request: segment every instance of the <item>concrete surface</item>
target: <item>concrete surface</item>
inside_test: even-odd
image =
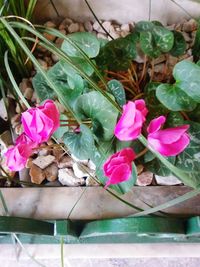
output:
[[[116,259],[81,259],[71,260],[65,261],[65,267],[199,267],[200,265],[200,259],[194,258],[167,258],[169,259],[164,258],[156,259],[158,258],[144,259]],[[36,267],[41,265],[35,263],[30,260],[26,261],[19,261],[21,262],[13,261],[14,262],[5,261],[1,262],[1,266],[4,267]],[[45,260],[39,262],[45,267],[61,267],[61,263],[59,258],[55,260]]]
[[[88,1],[96,14],[100,19],[107,20],[115,20],[121,23],[125,23],[133,21],[148,20],[149,14],[149,4],[150,0],[106,0],[88,0]],[[181,19],[188,17],[186,13],[179,7],[170,0],[151,0],[152,5],[151,8],[151,20],[159,20],[164,23],[173,23],[180,22]],[[87,20],[93,18],[93,17],[87,7],[84,0],[56,0],[54,2],[59,13],[63,17],[69,17],[77,21],[82,21]],[[37,9],[38,19],[44,21],[48,18],[56,18],[57,15],[51,4],[49,0],[38,0]],[[199,0],[193,1],[195,0],[172,0],[182,6],[189,13],[193,16],[199,17],[200,13],[200,3],[195,3]]]

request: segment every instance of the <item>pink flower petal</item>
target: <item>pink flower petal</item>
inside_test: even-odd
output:
[[[150,134],[151,138],[158,139],[164,144],[170,144],[179,140],[182,135],[188,130],[189,126],[190,125],[182,125],[184,126],[179,126],[174,128],[170,128],[158,131],[154,133]]]
[[[106,188],[107,187],[111,184],[117,184],[125,181],[129,179],[131,175],[132,170],[128,164],[122,164],[116,168],[113,172],[106,184]]]
[[[152,120],[151,121],[147,129],[147,132],[151,134],[152,133],[157,132],[159,129],[160,131],[160,129],[165,122],[166,121],[166,117],[165,116],[161,116]]]

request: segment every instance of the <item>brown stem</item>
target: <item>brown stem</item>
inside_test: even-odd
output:
[[[139,82],[139,85],[143,79],[145,75],[147,62],[147,57],[145,54],[143,68],[142,67],[142,72]]]
[[[137,95],[133,98],[133,100],[137,100],[138,99],[144,95],[144,93],[141,93]]]
[[[152,58],[151,66],[152,66],[151,70],[151,74],[150,81],[152,81],[154,76],[154,66],[155,68],[154,64],[154,60]]]
[[[190,119],[187,114],[183,111],[181,111],[179,112],[183,115],[184,119],[191,121],[190,120]]]
[[[148,148],[145,148],[145,149],[141,151],[141,152],[136,155],[136,159],[137,159],[145,154],[148,150]]]

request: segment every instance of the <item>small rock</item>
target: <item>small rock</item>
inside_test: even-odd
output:
[[[50,150],[49,150],[46,148],[38,148],[38,155],[41,156],[46,156],[50,154]]]
[[[69,25],[71,26],[68,27],[68,32],[71,33],[78,32],[79,30],[79,24],[77,23],[73,23]]]
[[[67,168],[72,168],[73,164],[73,161],[70,157],[64,156],[58,164],[58,168],[60,169]]]
[[[21,84],[20,82],[19,87],[22,93],[24,93],[26,89],[27,88],[32,86],[30,81],[28,80],[30,79],[24,78],[23,77]]]
[[[136,185],[141,186],[146,186],[151,184],[153,180],[153,173],[149,172],[150,171],[146,171],[142,173],[137,177]]]
[[[51,21],[48,21],[43,25],[49,28],[56,28],[56,24],[55,23]]]
[[[63,185],[70,186],[80,186],[85,184],[85,182],[84,178],[79,178],[75,177],[75,176],[72,170],[67,168],[63,169],[60,169],[58,172],[58,178],[59,182]]]
[[[3,132],[0,136],[0,150],[2,157],[4,153],[5,153],[9,146],[13,144],[12,137],[10,131],[6,130],[8,131]]]
[[[102,24],[102,25],[105,29],[107,32],[111,32],[113,29],[113,28],[110,21],[104,21]],[[101,27],[100,28],[98,32],[101,33],[105,33],[104,29]]]
[[[94,180],[96,179],[94,179],[90,176],[88,176],[86,180],[86,186],[99,186],[99,184]]]
[[[45,179],[45,172],[40,168],[34,164],[33,163],[30,169],[30,172],[29,173],[31,177],[31,182],[37,184],[41,184]]]
[[[74,161],[80,163],[81,163],[87,166],[88,164],[89,159],[88,161],[88,159],[82,160],[79,159],[72,154],[71,156]]]
[[[57,55],[53,54],[52,53],[51,57],[54,63],[58,62],[59,61],[59,57]]]
[[[21,114],[21,108],[18,102],[16,105],[16,106],[15,110],[17,114]]]
[[[85,32],[85,29],[82,23],[79,23],[79,31],[81,32]]]
[[[168,64],[170,67],[174,67],[178,61],[178,58],[170,55],[168,57]]]
[[[38,58],[38,62],[44,70],[48,70],[48,67],[47,62],[43,61],[45,60],[39,59]]]
[[[16,114],[11,118],[11,122],[12,128],[15,128],[19,123],[20,125],[20,122],[21,114]]]
[[[130,32],[130,27],[128,23],[126,24],[121,25],[121,30],[126,32]]]
[[[120,34],[116,32],[112,32],[110,33],[113,39],[118,39],[120,36]],[[111,40],[110,36],[109,38],[108,36],[108,40]]]
[[[155,65],[154,70],[155,73],[162,73],[165,67],[165,64],[164,63],[160,63],[160,64]]]
[[[63,43],[63,39],[61,38],[57,38],[55,42],[55,43],[57,47],[61,47],[62,43]]]
[[[46,168],[45,168],[44,172],[45,172],[46,179],[51,182],[55,181],[58,177],[58,167],[56,163],[54,163],[52,164]]]
[[[102,28],[101,27],[98,21],[95,21],[93,24],[93,28],[96,32],[100,32]]]
[[[52,42],[56,39],[56,36],[48,33],[44,33],[43,36],[48,40]]]
[[[89,170],[88,167],[87,167],[75,162],[75,164],[74,162],[72,167],[75,175],[75,176],[79,178],[87,177],[91,174],[89,174]]]
[[[8,120],[8,116],[4,101],[3,97],[0,101],[0,116],[3,120],[7,121]]]
[[[96,165],[90,160],[89,159],[87,166],[88,164],[89,169],[94,170],[95,172],[96,168]]]
[[[29,100],[31,100],[31,99],[33,95],[33,89],[31,87],[27,87],[24,93],[24,97]]]
[[[17,135],[21,135],[23,132],[23,128],[22,124],[20,124],[16,125],[16,127],[14,129],[14,130]]]
[[[175,29],[176,25],[177,24],[174,24],[166,26],[167,29],[172,31],[173,30]]]
[[[54,148],[53,151],[54,152],[52,152],[55,157],[57,162],[59,162],[61,159],[64,153],[63,149],[61,148]]]
[[[59,30],[64,29],[68,26],[73,23],[73,20],[69,19],[70,18],[65,18],[62,22],[59,27]]]
[[[192,40],[189,34],[190,33],[184,32],[182,32],[182,34],[186,42],[188,43],[192,42]]]
[[[39,167],[39,168],[44,169],[54,162],[55,158],[55,157],[51,155],[46,155],[48,156],[38,156],[35,160],[34,158],[33,163]]]
[[[192,19],[190,19],[190,20],[184,23],[182,27],[182,30],[186,32],[191,32],[197,30],[197,24],[196,20]]]
[[[121,31],[120,35],[122,36],[120,37],[126,37],[130,32],[125,31]]]
[[[90,21],[86,21],[84,24],[84,26],[87,32],[92,32],[93,30],[92,23]]]
[[[179,179],[172,175],[166,177],[162,176],[155,175],[155,178],[158,185],[175,185],[182,184],[182,183]]]
[[[33,164],[33,159],[31,158],[29,158],[26,163],[26,168],[31,168]]]
[[[106,39],[108,39],[106,34],[102,33],[97,33],[97,38]]]
[[[32,103],[36,102],[37,98],[37,95],[35,91],[34,90],[31,100]]]

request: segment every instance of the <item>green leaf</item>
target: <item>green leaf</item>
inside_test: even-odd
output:
[[[183,55],[186,49],[187,45],[185,40],[181,32],[176,31],[172,31],[174,35],[174,43],[172,48],[169,52],[172,56],[177,57]]]
[[[196,108],[196,103],[182,90],[175,84],[176,85],[166,84],[162,84],[158,86],[156,90],[156,96],[161,103],[167,108],[170,110],[175,111],[182,111],[180,110],[190,111]]]
[[[37,72],[37,74],[33,77],[32,81],[33,87],[36,92],[37,95],[41,101],[43,101],[47,99],[56,99],[57,95],[56,94],[53,90],[47,83],[44,79],[43,75],[39,72]]]
[[[70,35],[66,36],[76,43],[76,45],[78,45],[80,49],[82,49],[89,58],[93,58],[97,56],[99,52],[100,48],[100,43],[96,36],[90,33],[86,32],[76,32],[78,33],[68,34]],[[80,53],[75,47],[65,40],[63,41],[61,48],[62,50],[71,57],[78,57],[82,58],[82,56]]]
[[[63,136],[67,131],[68,133],[68,128],[69,130],[68,126],[62,127],[61,125],[54,133],[53,135],[56,139],[61,140]],[[60,116],[60,120],[67,120],[68,118],[65,114],[61,114]],[[64,124],[64,122],[61,122],[61,124]]]
[[[147,55],[152,58],[154,58],[158,57],[161,53],[157,46],[156,45],[154,40],[153,37],[152,33],[149,31],[145,31],[140,33],[140,43],[142,51]]]
[[[171,112],[168,114],[166,124],[165,123],[166,128],[175,127],[182,125],[185,123],[183,118],[181,114],[178,112],[172,112],[174,111]]]
[[[64,134],[63,139],[64,143],[70,151],[74,156],[81,160],[88,159],[89,159],[94,156],[93,155],[93,154],[96,148],[95,147],[94,138],[92,132],[86,125],[82,124],[81,126],[80,124],[80,133],[75,133],[69,132]]]
[[[151,22],[147,21],[141,21],[137,23],[136,22],[135,29],[136,31],[141,32],[145,31],[149,31],[153,30],[154,26],[155,25]]]
[[[182,169],[182,170],[186,171],[189,176],[189,179],[193,180],[196,185],[200,185],[200,174],[199,176],[200,170],[200,123],[197,123],[189,121],[186,123],[190,125],[189,132],[190,139],[190,143],[186,148],[181,154],[177,156],[176,165],[177,167]]]
[[[145,166],[148,170],[157,175],[162,176],[168,176],[172,174],[172,172],[162,163],[161,162],[158,158],[156,158],[146,163]],[[175,164],[175,159],[177,158],[173,157],[168,157],[166,158],[170,163]]]
[[[127,70],[131,64],[131,60],[133,60],[136,56],[137,52],[135,43],[127,39],[123,38],[118,38],[118,39],[110,41],[104,46],[103,50],[99,56],[97,65],[99,61],[106,65],[109,69],[114,71]]]
[[[192,50],[192,55],[194,56],[195,60],[198,60],[200,57],[200,20],[198,20],[198,26],[195,38],[194,44]]]
[[[168,113],[168,109],[162,104],[158,100],[156,96],[156,90],[160,83],[156,82],[151,82],[147,84],[144,91],[145,91],[145,101],[148,108],[149,112],[147,119],[150,120],[161,115],[164,115]]]
[[[176,84],[189,96],[195,101],[199,103],[200,101],[200,92],[199,88],[200,80],[200,67],[197,65],[189,61],[185,60],[176,64],[173,71],[173,74],[176,80]]]
[[[165,53],[171,50],[173,46],[174,42],[174,36],[172,32],[165,28],[160,26],[154,26],[153,29],[153,35],[156,45],[160,50],[161,51]]]
[[[114,79],[108,82],[108,86],[110,93],[112,93],[115,98],[117,103],[122,107],[125,103],[126,105],[126,98],[125,91],[122,84],[117,80]]]
[[[80,118],[83,119],[89,118],[92,120],[93,130],[94,134],[100,139],[105,141],[109,141],[113,136],[114,127],[115,127],[117,121],[118,113],[119,113],[113,106],[101,93],[94,91],[89,93],[88,93],[81,95],[83,96],[78,97],[75,107],[75,111]]]

